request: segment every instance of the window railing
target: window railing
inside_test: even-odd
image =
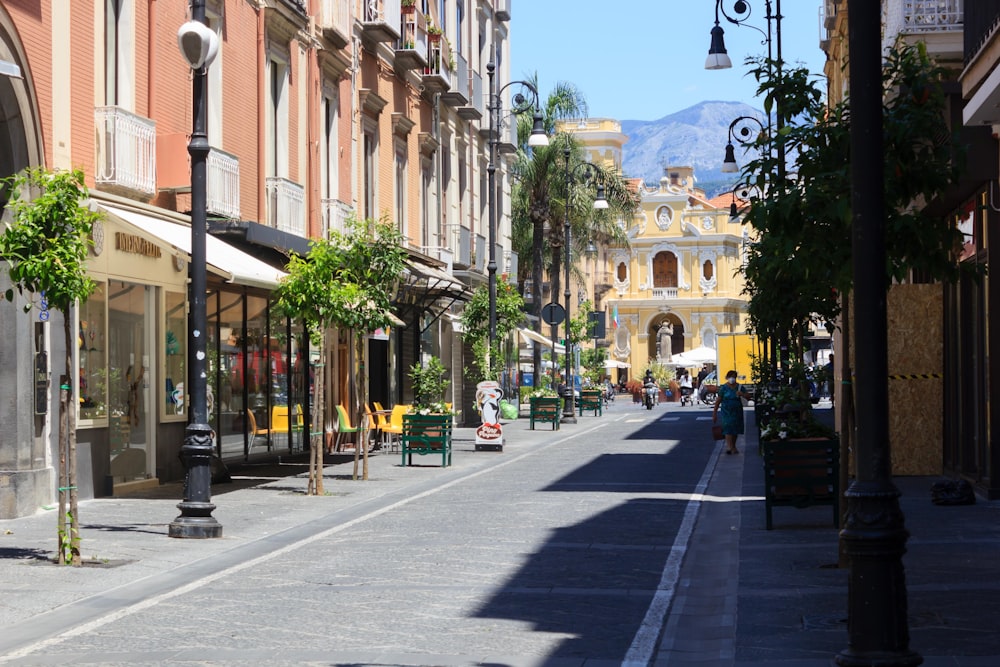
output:
[[[910,33],[961,30],[963,25],[963,0],[904,0],[902,4],[903,21],[904,31]]]
[[[324,198],[321,201],[323,213],[323,238],[329,238],[331,231],[336,231],[344,235],[347,231],[346,222],[350,217],[353,212],[353,208],[348,204],[337,199]]]
[[[487,256],[487,238],[480,234],[475,235],[475,270],[482,273],[486,272]]]
[[[351,0],[321,0],[320,5],[320,17],[319,15],[320,26],[324,28],[333,28],[345,34],[350,34],[351,4]]]
[[[398,29],[401,13],[400,0],[361,0],[363,5],[362,10],[363,21],[367,23],[394,23]]]
[[[207,212],[213,214],[227,218],[238,219],[240,215],[240,184],[239,159],[234,155],[213,147],[209,152],[206,165],[207,169]]]
[[[97,132],[95,182],[102,186],[110,186],[148,195],[155,194],[156,182],[155,164],[156,160],[156,130],[154,121],[137,115],[117,106],[107,106],[95,108],[95,121]]]
[[[652,294],[654,299],[676,299],[678,296],[678,288],[674,287],[659,287],[652,289]]]
[[[268,208],[267,222],[270,227],[302,237],[306,236],[304,196],[304,188],[299,184],[280,177],[267,177],[265,183]]]

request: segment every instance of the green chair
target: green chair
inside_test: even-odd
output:
[[[338,426],[337,437],[334,446],[334,451],[341,451],[341,438],[346,433],[357,433],[360,427],[352,426],[346,408],[342,405],[337,405],[338,421]]]

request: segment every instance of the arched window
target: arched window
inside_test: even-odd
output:
[[[672,253],[664,251],[657,254],[653,259],[653,288],[672,287],[678,287],[678,281],[677,257]]]
[[[714,273],[714,269],[713,264],[711,260],[706,260],[703,264],[703,278],[706,280],[712,280]]]
[[[624,282],[627,278],[627,267],[625,262],[619,262],[617,266],[617,280],[620,282]]]

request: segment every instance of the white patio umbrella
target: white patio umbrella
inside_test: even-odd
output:
[[[606,369],[617,368],[623,369],[632,367],[630,363],[620,361],[612,359],[606,359],[604,362],[604,366]]]
[[[717,350],[705,346],[701,346],[677,355],[673,355],[672,364],[676,366],[680,360],[684,366],[695,366],[707,363],[717,363]]]

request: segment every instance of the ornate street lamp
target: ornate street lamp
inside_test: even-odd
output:
[[[206,246],[207,220],[207,158],[210,148],[206,134],[207,67],[215,57],[219,46],[217,36],[205,23],[205,0],[192,0],[191,19],[178,30],[178,42],[183,56],[193,72],[193,129],[188,148],[191,159],[191,258],[189,266],[189,308],[187,359],[187,380],[191,406],[183,444],[180,453],[187,471],[184,498],[177,506],[181,512],[169,526],[168,536],[183,538],[216,538],[222,536],[222,527],[212,515],[210,462],[212,454],[212,431],[207,418],[207,384],[206,361],[207,311]]]
[[[571,304],[570,276],[571,260],[571,246],[572,238],[569,214],[570,192],[578,173],[582,174],[579,181],[588,188],[592,183],[596,183],[597,192],[593,206],[594,210],[608,209],[609,205],[606,199],[604,185],[596,182],[600,172],[593,163],[581,162],[571,169],[570,164],[571,150],[568,145],[564,150],[565,167],[566,201],[564,208],[564,228],[565,264],[564,271],[565,277],[564,294],[565,319],[564,330],[565,334],[564,345],[564,364],[567,386],[562,423],[576,423],[574,399],[575,383],[570,375],[572,347],[570,338]]]
[[[748,146],[765,130],[762,122],[753,116],[739,116],[731,122],[728,131],[728,139],[725,149],[725,156],[720,171],[724,173],[738,173],[740,168],[735,156],[734,140],[742,146]],[[756,129],[752,126],[756,124]]]
[[[487,66],[489,92],[489,160],[487,168],[488,178],[488,206],[489,210],[488,231],[488,261],[487,265],[489,294],[488,310],[489,314],[489,349],[492,356],[496,345],[496,273],[497,269],[495,248],[497,231],[496,208],[496,152],[499,141],[499,130],[501,126],[501,94],[513,85],[522,88],[513,95],[510,113],[516,115],[529,111],[533,111],[533,126],[528,141],[529,147],[538,147],[547,146],[549,142],[539,108],[539,98],[537,89],[528,81],[512,81],[502,86],[499,90],[495,90],[495,55],[491,53],[491,58]]]

